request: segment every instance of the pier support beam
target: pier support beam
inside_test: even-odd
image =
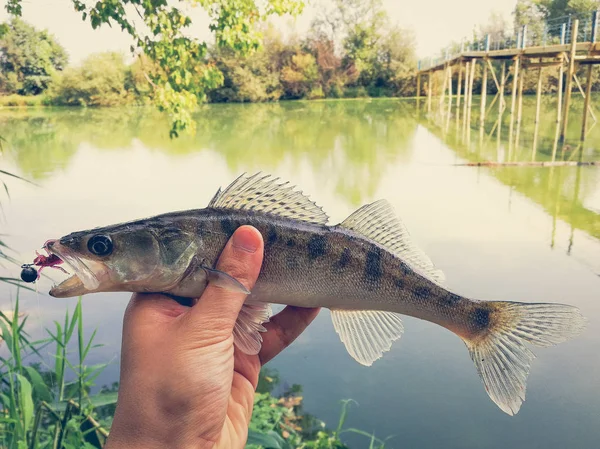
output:
[[[483,61],[483,66],[482,83],[481,92],[480,115],[480,139],[483,139],[486,111],[487,89],[488,67],[489,62],[486,57]]]
[[[520,63],[520,56],[518,56],[514,59],[513,70],[512,90],[511,95],[512,95],[511,104],[510,119],[509,134],[509,158],[512,153],[513,139],[514,121],[516,105],[518,87],[518,83]]]
[[[456,115],[458,121],[460,117],[461,92],[462,74],[462,61],[460,61],[458,67],[458,77],[457,90],[457,94]]]
[[[557,94],[558,94],[557,103],[556,130],[555,134],[555,138],[553,146],[552,157],[552,162],[555,162],[560,132],[562,113],[562,106],[563,88],[564,66],[564,54],[561,53],[560,58]]]
[[[501,131],[504,109],[505,111],[505,100],[504,96],[506,79],[506,62],[502,62],[501,78],[499,94],[499,105],[498,122],[497,139],[499,144],[501,140]]]
[[[428,86],[427,84],[428,89],[427,96],[428,94],[427,103],[427,112],[429,116],[431,113],[432,92],[433,84],[433,70],[432,70],[428,72]]]
[[[592,71],[593,66],[590,64],[587,71],[587,81],[585,98],[585,102],[583,111],[582,126],[580,140],[581,144],[583,144],[585,140],[586,136],[587,129],[587,122],[589,113],[588,109],[589,109],[591,93],[591,89],[593,81],[593,69]],[[583,151],[583,148],[580,149]]]
[[[542,81],[542,69],[541,65],[538,69],[538,77],[536,91],[536,108],[534,130],[533,142],[532,155],[532,161],[535,161],[536,154],[537,148],[537,143],[539,128],[540,115],[541,103]],[[540,58],[540,63],[542,62],[542,58]]]
[[[466,132],[467,122],[468,93],[469,79],[470,71],[470,66],[471,62],[467,61],[465,65],[465,69],[464,90],[463,113],[463,137]]]
[[[570,103],[571,99],[573,79],[573,76],[575,72],[575,62],[577,39],[579,23],[579,20],[574,20],[571,33],[571,45],[569,57],[569,65],[566,82],[562,123],[559,142],[563,144],[565,140],[568,124]]]
[[[523,93],[525,75],[522,70],[521,76],[519,78],[518,96],[517,107],[516,129],[515,136],[515,150],[518,150],[519,146],[520,134],[522,118]]]
[[[466,137],[469,144],[470,142],[471,120],[472,103],[473,93],[473,86],[475,71],[476,63],[476,59],[472,59],[471,64],[469,78],[468,98],[467,115],[466,119],[467,133]]]

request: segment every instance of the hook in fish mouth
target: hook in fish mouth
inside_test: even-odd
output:
[[[59,284],[52,287],[49,294],[54,297],[67,297],[76,296],[91,292],[95,290],[101,285],[96,272],[103,272],[100,266],[94,267],[96,270],[92,269],[90,265],[102,265],[98,263],[90,260],[84,261],[71,250],[67,247],[60,244],[59,240],[49,240],[45,243],[44,248],[48,253],[56,256],[61,259],[64,263],[70,267],[74,274]]]

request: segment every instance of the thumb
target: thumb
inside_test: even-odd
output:
[[[236,230],[226,245],[219,258],[216,268],[228,274],[243,284],[248,290],[252,290],[260,272],[264,252],[262,236],[258,230],[251,226],[242,226]],[[223,335],[230,335],[247,295],[241,292],[227,290],[214,284],[209,283],[203,294],[189,313],[191,324],[199,329],[216,331]]]

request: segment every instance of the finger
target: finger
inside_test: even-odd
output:
[[[320,308],[304,308],[291,306],[287,306],[286,308],[271,318],[269,322],[263,325],[268,329],[266,333],[262,334],[263,342],[259,356],[261,364],[265,364],[277,355],[294,341],[318,315]]]
[[[230,275],[240,282],[249,290],[253,288],[261,268],[263,257],[263,240],[259,231],[250,226],[242,226],[236,230],[226,245],[219,258],[216,268]],[[231,333],[238,315],[247,295],[241,292],[231,291],[215,285],[209,282],[208,286],[199,300],[192,308],[189,315],[192,321],[201,320],[203,327]]]

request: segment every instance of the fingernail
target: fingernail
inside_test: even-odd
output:
[[[234,233],[233,238],[233,246],[249,253],[253,253],[257,250],[260,243],[252,231],[248,229],[241,229]]]

